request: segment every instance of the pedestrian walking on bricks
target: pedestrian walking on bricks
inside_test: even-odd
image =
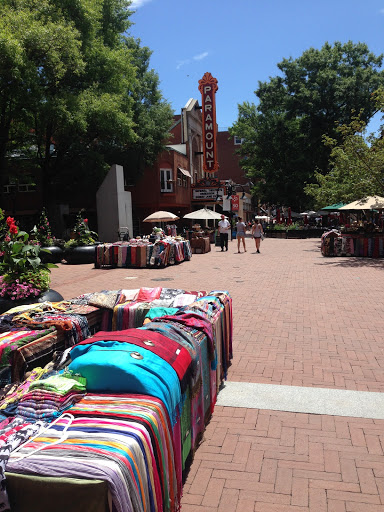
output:
[[[244,252],[246,252],[245,238],[246,230],[246,226],[242,219],[242,217],[238,217],[238,221],[236,225],[237,234],[236,237],[237,237],[238,253],[240,253],[240,242],[242,241]]]
[[[262,225],[259,220],[255,220],[255,221],[252,227],[252,235],[255,241],[256,251],[258,253],[260,253],[260,245],[264,232]]]
[[[228,238],[230,230],[230,226],[231,227],[229,222],[224,215],[221,215],[221,219],[218,224],[219,231],[220,237],[220,241],[221,251],[224,251],[224,247],[227,252],[228,250]]]

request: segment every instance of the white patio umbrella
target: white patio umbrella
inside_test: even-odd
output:
[[[164,222],[173,221],[179,219],[179,217],[172,213],[167,211],[157,211],[143,219],[143,222]]]
[[[303,216],[309,216],[314,215],[318,212],[312,211],[309,211],[305,212],[301,212],[300,215]]]
[[[182,217],[188,219],[201,220],[220,220],[222,214],[219,213],[214,211],[207,208],[204,208],[187,214]]]
[[[339,210],[359,210],[380,209],[384,209],[384,197],[378,196],[374,196],[369,196],[345,205],[339,208]]]

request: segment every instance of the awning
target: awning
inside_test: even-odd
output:
[[[192,178],[192,177],[189,171],[181,168],[179,166],[178,169],[179,170],[183,173],[182,174],[190,178]]]
[[[384,209],[384,197],[376,196],[369,196],[345,205],[338,209],[340,210],[353,210],[380,209]]]
[[[348,203],[338,202],[320,209],[320,211],[326,210],[329,211],[336,211],[341,208],[341,207],[346,205]]]

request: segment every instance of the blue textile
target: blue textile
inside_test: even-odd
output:
[[[118,392],[143,394],[156,397],[163,401],[167,408],[173,426],[177,420],[178,406],[181,400],[181,392],[179,380],[177,374],[170,364],[154,353],[142,347],[132,344],[113,341],[100,341],[92,344],[78,345],[72,348],[71,353],[72,362],[68,368],[75,373],[79,373],[87,379],[87,390],[91,392]],[[139,359],[132,357],[137,354],[143,357]]]

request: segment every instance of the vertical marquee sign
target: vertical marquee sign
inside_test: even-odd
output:
[[[199,90],[202,95],[203,147],[203,168],[205,172],[215,172],[218,170],[219,166],[217,159],[217,153],[216,134],[217,130],[216,125],[216,115],[215,94],[218,89],[217,80],[216,78],[212,77],[211,73],[206,72],[201,80],[199,80]]]

